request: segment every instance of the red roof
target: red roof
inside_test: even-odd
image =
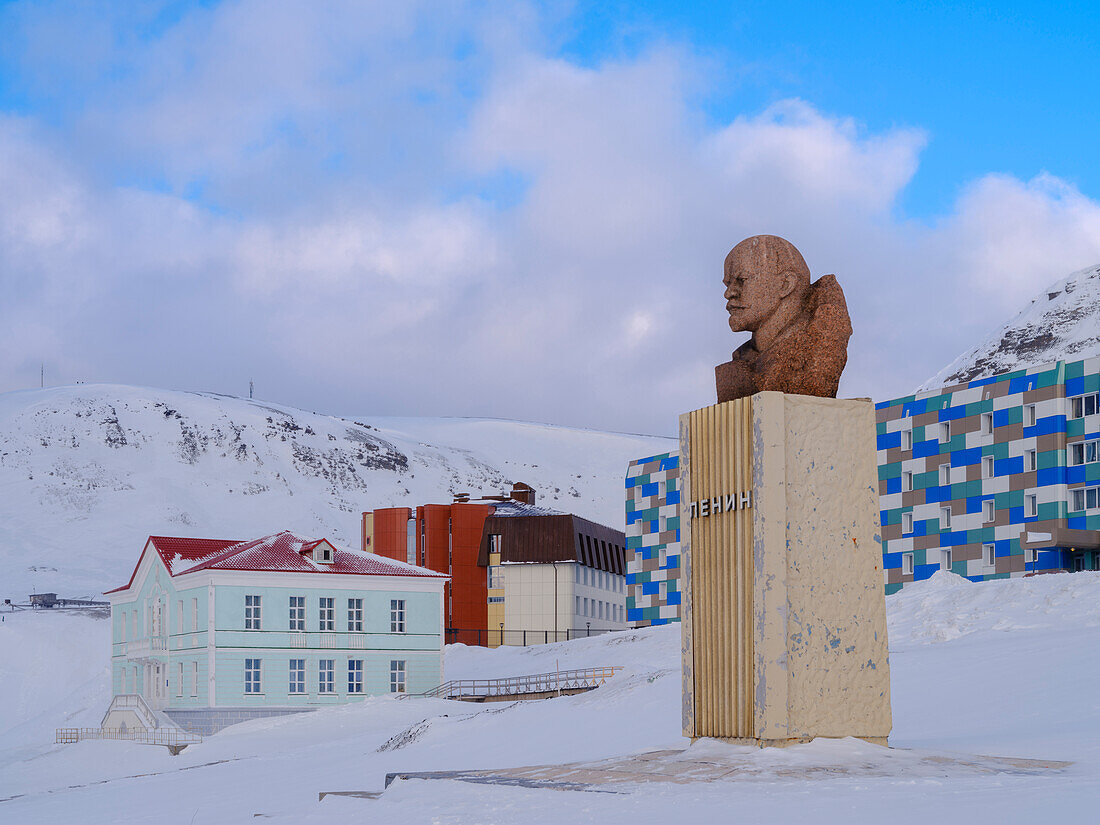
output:
[[[312,557],[312,550],[327,540],[306,538],[286,531],[254,540],[243,541],[150,536],[149,540],[156,549],[169,573],[173,577],[207,569],[271,572],[329,573],[363,575],[407,576],[446,578],[444,574],[396,561],[366,552],[341,548],[329,543],[334,549],[332,563],[315,562]],[[127,585],[108,592],[116,592],[132,586],[141,558]]]

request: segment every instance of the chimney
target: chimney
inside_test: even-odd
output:
[[[510,494],[510,498],[518,502],[529,505],[535,505],[536,495],[534,488],[523,482],[514,482]]]
[[[470,500],[470,494],[467,492],[455,492],[454,495],[453,503],[468,503]]]

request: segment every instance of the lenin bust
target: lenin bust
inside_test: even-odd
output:
[[[795,246],[781,237],[759,234],[736,245],[725,258],[724,277],[726,305],[731,331],[750,331],[753,337],[734,352],[730,361],[715,367],[718,403],[768,391],[836,398],[840,376],[847,362],[847,344],[852,332],[844,295],[834,275],[826,275],[811,284],[809,268]]]

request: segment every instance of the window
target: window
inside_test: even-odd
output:
[[[902,534],[913,532],[914,526],[914,517],[912,512],[902,513]]]
[[[952,551],[948,548],[944,548],[941,553],[941,569],[943,570],[950,571],[952,566]]]
[[[1029,494],[1024,497],[1024,505],[1025,517],[1033,517],[1037,516],[1037,495],[1033,494]]]
[[[406,660],[391,660],[390,665],[390,693],[406,693]]]
[[[950,422],[941,422],[939,425],[939,443],[943,444],[949,442],[951,438],[951,427]]]
[[[1024,558],[1025,564],[1033,564],[1037,562],[1037,548],[1024,548]]]
[[[986,435],[992,434],[993,430],[993,413],[982,413],[980,419],[980,430],[981,434]]]
[[[995,499],[987,499],[982,502],[982,507],[983,523],[989,523],[995,520]]]
[[[986,479],[993,478],[994,476],[994,456],[984,456],[982,459],[982,477]]]
[[[490,534],[489,539],[489,552],[492,553],[498,554],[502,552],[502,534]]]
[[[913,490],[913,471],[903,471],[901,478],[901,488],[903,492],[908,492]]]
[[[192,661],[191,664],[192,675],[191,684],[191,697],[198,697],[199,666],[197,661]]]
[[[198,606],[198,598],[192,598],[191,603],[191,616],[192,620],[191,624],[193,633],[198,630],[199,617]]]
[[[951,527],[951,507],[940,507],[940,530],[949,530]]]
[[[184,690],[184,663],[179,661],[178,666],[177,691],[176,693],[177,697],[182,697]]]
[[[604,607],[605,603],[602,601],[597,601],[597,619],[604,619]]]
[[[1092,441],[1079,442],[1069,445],[1070,459],[1070,464],[1076,466],[1084,464],[1097,462],[1100,458],[1100,440],[1090,440]]]
[[[901,448],[904,450],[911,451],[913,443],[913,433],[911,429],[902,430],[901,443]]]
[[[349,659],[348,664],[348,685],[347,690],[348,694],[359,694],[363,693],[363,660],[359,659]]]
[[[319,597],[319,631],[334,631],[334,597]]]
[[[574,567],[575,579],[575,583],[579,584],[581,583],[582,567],[575,564]]]
[[[982,545],[982,558],[984,566],[988,568],[992,568],[995,567],[995,545],[991,543]]]
[[[493,604],[503,604],[505,601],[505,597],[501,596],[489,596],[486,603]]]
[[[1024,426],[1035,426],[1037,420],[1036,409],[1036,405],[1032,404],[1024,406]]]
[[[305,694],[305,659],[291,659],[289,662],[289,675],[288,694]]]
[[[184,624],[183,601],[178,599],[177,604],[177,633],[184,633]]]
[[[363,609],[362,604],[363,600],[360,598],[348,598],[348,631],[359,632],[363,631]]]
[[[334,660],[330,659],[321,659],[318,664],[318,692],[322,694],[330,694],[335,692],[334,687]]]
[[[914,568],[914,553],[902,553],[902,575],[912,575]]]
[[[125,642],[127,635],[127,614],[124,612],[120,612],[120,641]]]
[[[1076,419],[1086,416],[1096,414],[1100,406],[1100,393],[1091,393],[1093,394],[1079,396],[1071,398],[1071,418]]]
[[[245,658],[244,672],[245,694],[257,694],[261,693],[261,671],[262,659]]]
[[[581,596],[575,596],[575,612],[577,615],[581,615]]]
[[[950,464],[941,464],[939,467],[939,486],[945,486],[950,484]]]
[[[257,595],[245,595],[245,630],[261,630],[261,596]]]
[[[391,633],[404,633],[406,628],[405,619],[406,614],[405,605],[405,600],[401,599],[395,599],[390,601],[391,620]]]
[[[293,631],[305,631],[306,627],[306,598],[303,596],[289,596],[289,629]]]
[[[1097,508],[1100,504],[1100,487],[1091,487],[1087,488],[1072,490],[1073,504],[1072,510],[1076,511],[1080,511]]]
[[[1037,452],[1035,449],[1025,450],[1024,460],[1025,471],[1036,471],[1037,467]]]
[[[490,565],[488,568],[488,589],[499,589],[504,587],[503,576],[503,568],[499,565]]]

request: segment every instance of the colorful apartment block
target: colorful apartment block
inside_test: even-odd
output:
[[[975,581],[1052,571],[1100,570],[1100,363],[1100,357],[1070,362],[1061,361],[877,403],[877,440],[884,568],[887,594],[944,568]]]
[[[629,462],[626,477],[627,621],[637,627],[665,624],[680,620],[681,591],[680,577],[679,458],[678,453],[670,452]]]

